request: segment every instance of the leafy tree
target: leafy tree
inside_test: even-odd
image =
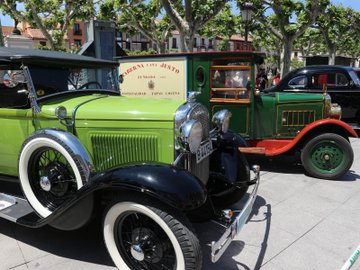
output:
[[[124,31],[131,36],[140,33],[144,35],[156,45],[159,53],[165,53],[166,43],[174,28],[174,24],[172,24],[168,16],[162,16],[162,6],[159,0],[144,1],[138,0],[134,1],[130,0],[107,0],[100,5],[100,19],[108,19],[116,21],[119,30]]]
[[[180,35],[180,50],[183,52],[189,51],[189,52],[193,51],[194,40],[195,34],[220,12],[228,1],[218,0],[161,0],[164,8],[167,14],[178,30]]]
[[[281,56],[281,41],[272,34],[263,24],[257,23],[253,23],[250,28],[252,39],[254,49],[255,48],[261,48],[267,55],[267,60],[266,58],[267,65],[280,67],[281,63],[280,54]]]
[[[222,39],[221,40],[218,45],[219,50],[229,50],[229,41],[232,35],[236,34],[236,29],[239,24],[238,17],[234,15],[231,11],[232,7],[228,4],[226,4],[222,11],[218,13],[215,17],[206,24],[203,28],[199,29],[199,34],[208,38],[213,39],[218,37]]]
[[[19,1],[13,0],[0,0],[0,8],[5,12],[18,21],[24,21],[29,23],[33,27],[38,28],[49,42],[51,50],[57,50],[63,48],[63,42],[66,32],[76,19],[90,19],[94,14],[95,10],[93,0],[78,0],[74,1],[70,0],[23,0]],[[17,8],[19,5],[24,6],[24,9]]]
[[[293,0],[252,0],[255,19],[262,23],[275,37],[281,41],[281,76],[289,72],[291,63],[290,61],[294,43],[296,39],[300,37],[306,30],[309,26],[313,24],[318,16],[326,7],[329,3],[329,0],[307,0],[303,1]],[[238,6],[241,8],[246,0],[237,0]],[[272,10],[272,15],[266,15],[266,13],[268,9]]]
[[[306,57],[312,55],[321,54],[327,51],[326,50],[326,45],[321,32],[318,28],[315,28],[311,27],[306,30],[304,34],[299,37],[295,42],[294,47],[300,50],[301,53],[303,57]]]
[[[335,65],[335,59],[338,48],[344,40],[344,36],[348,34],[352,28],[356,27],[354,18],[355,14],[354,10],[350,8],[345,8],[341,6],[329,5],[325,12],[319,16],[318,21],[318,25],[322,33],[328,50],[329,56],[329,65]]]

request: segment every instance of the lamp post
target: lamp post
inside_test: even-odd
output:
[[[245,2],[241,7],[241,12],[242,20],[244,21],[245,25],[245,46],[247,50],[248,48],[248,29],[249,23],[252,19],[252,14],[253,4],[249,2]]]

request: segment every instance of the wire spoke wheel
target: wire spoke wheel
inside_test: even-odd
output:
[[[147,216],[139,213],[128,213],[120,217],[119,217],[115,226],[116,228],[115,234],[119,251],[126,260],[128,264],[137,269],[154,269],[171,270],[176,268],[176,260],[175,253],[170,240],[158,224]]]
[[[132,201],[126,201],[126,194],[110,204],[104,215],[103,229],[105,244],[110,255],[118,269],[127,270],[200,270],[202,262],[202,256],[199,241],[194,233],[190,223],[182,213],[151,200],[143,198],[136,198],[136,195],[128,196]]]
[[[77,185],[74,172],[65,157],[58,151],[54,149],[46,147],[38,149],[32,154],[29,165],[29,178],[30,184],[36,196],[40,202],[42,204],[52,211],[62,204],[65,201],[73,194],[77,191]]]
[[[22,189],[29,203],[41,217],[47,217],[56,209],[62,205],[66,201],[70,199],[83,184],[84,179],[86,179],[86,175],[81,163],[73,158],[75,155],[70,147],[64,142],[54,136],[47,134],[34,134],[27,139],[24,143],[21,150],[19,160],[19,177]]]

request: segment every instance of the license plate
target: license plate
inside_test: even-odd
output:
[[[209,156],[212,152],[213,150],[212,146],[212,142],[209,140],[205,142],[201,144],[201,145],[197,151],[196,154],[196,162],[199,163],[204,159]]]

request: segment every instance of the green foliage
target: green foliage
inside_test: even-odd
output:
[[[238,24],[238,17],[237,17],[233,14],[231,10],[231,6],[228,4],[226,4],[222,11],[218,14],[211,20],[204,27],[200,29],[199,33],[202,37],[203,36],[210,38],[221,37],[228,39],[226,41],[233,35],[236,34],[236,27]]]
[[[359,32],[360,24],[360,13],[356,12],[350,8],[345,8],[340,5],[330,5],[324,13],[319,17],[318,21],[318,25],[321,31],[330,55],[332,53],[337,53],[349,55],[357,59],[360,55],[360,50],[358,45],[359,41],[360,31]]]
[[[130,56],[135,55],[148,55],[157,54],[156,50],[155,50],[151,48],[152,49],[150,49],[146,51],[141,51],[137,50],[133,51],[130,51],[127,49],[124,50],[126,54]]]
[[[175,29],[168,16],[162,16],[162,7],[159,0],[144,1],[136,0],[138,1],[114,0],[106,0],[100,5],[99,18],[106,20],[114,20],[116,23],[119,30],[127,33],[128,36],[133,36],[141,33],[154,42],[160,48],[164,49],[167,38],[171,35],[171,30]]]
[[[93,0],[78,0],[74,1],[60,0],[23,0],[19,1],[13,0],[0,0],[0,7],[2,11],[18,21],[26,21],[33,27],[39,29],[49,41],[51,49],[56,50],[63,49],[63,42],[65,33],[73,24],[75,20],[79,19],[83,20],[93,18],[95,11]],[[18,5],[22,5],[25,9],[18,9]]]
[[[320,54],[324,54],[326,51],[326,45],[322,34],[319,28],[309,28],[295,41],[294,48],[295,48],[300,50],[303,56],[315,55]]]
[[[304,66],[304,61],[303,61],[298,58],[295,58],[291,60],[291,68],[292,70],[295,69],[299,68]]]
[[[266,33],[271,33],[278,41],[279,39],[283,57],[281,61],[282,66],[281,69],[283,75],[288,72],[291,66],[290,59],[291,53],[295,40],[301,36],[309,26],[313,24],[316,18],[326,7],[329,3],[329,0],[306,0],[302,1],[298,0],[274,0],[270,1],[264,0],[252,0],[253,6],[253,15],[256,21],[264,25]],[[247,0],[236,0],[240,9],[241,9]],[[258,27],[257,31],[253,31],[257,34],[261,32],[264,28]],[[270,9],[273,12],[269,14],[264,12]],[[269,38],[266,40],[271,40],[270,44],[275,44],[275,42]],[[255,38],[259,43],[259,38]]]
[[[179,31],[180,35],[180,49],[184,52],[193,50],[193,40],[196,34],[215,17],[219,14],[220,11],[224,8],[228,1],[216,0],[184,0],[160,0],[167,14],[172,22],[176,27]],[[220,20],[222,19],[218,18]]]

